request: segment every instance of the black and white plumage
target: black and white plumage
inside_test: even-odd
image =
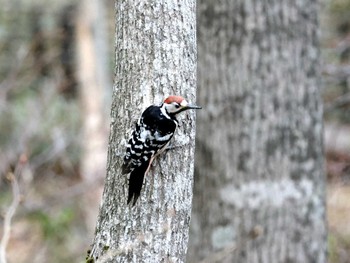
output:
[[[122,174],[130,174],[129,183],[128,199],[127,202],[130,203],[132,199],[134,206],[140,194],[145,174],[147,173],[155,157],[164,150],[173,136],[178,124],[175,115],[185,110],[192,109],[200,109],[200,107],[194,105],[190,105],[182,96],[170,96],[159,106],[151,105],[143,113],[136,126],[128,143],[122,167]]]

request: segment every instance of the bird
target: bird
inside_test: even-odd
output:
[[[127,144],[122,166],[122,174],[130,174],[129,179],[129,184],[127,204],[129,204],[132,200],[132,206],[134,206],[140,195],[145,175],[147,174],[155,157],[162,153],[166,148],[173,136],[178,125],[178,120],[176,119],[176,115],[184,111],[192,109],[196,110],[202,108],[199,106],[190,104],[182,96],[172,95],[166,98],[161,105],[152,105],[145,109],[135,126],[135,127]]]

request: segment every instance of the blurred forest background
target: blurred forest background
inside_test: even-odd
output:
[[[0,201],[0,236],[2,240],[8,238],[7,252],[8,262],[83,262],[92,239],[105,171],[109,122],[109,111],[112,89],[114,65],[114,0],[80,0],[43,1],[39,0],[0,0]],[[350,68],[350,0],[333,0],[321,2],[321,44],[324,84],[323,88],[325,129],[325,151],[327,159],[327,202],[329,233],[329,263],[350,262]],[[6,225],[12,217],[10,234]]]

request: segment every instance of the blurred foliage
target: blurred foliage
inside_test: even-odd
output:
[[[61,204],[45,207],[45,200],[55,193],[71,185],[79,175],[81,120],[80,106],[76,90],[74,36],[70,30],[74,30],[74,4],[78,1],[44,1],[36,0],[32,1],[26,0],[9,1],[0,0],[2,8],[0,10],[0,77],[0,201],[1,212],[5,211],[12,198],[9,185],[3,175],[14,170],[21,154],[25,154],[29,160],[27,169],[21,178],[21,192],[26,198],[24,205],[29,212],[24,209],[19,213],[34,225],[39,224],[42,235],[42,241],[36,239],[37,244],[32,252],[35,255],[42,251],[47,255],[39,262],[78,262],[79,254],[83,258],[89,237],[83,236],[86,231],[79,206],[74,199],[68,201],[69,205]],[[19,254],[26,255],[25,243],[19,243],[14,239],[9,245],[9,251],[23,251]],[[12,227],[19,231],[24,225],[15,220]],[[9,262],[18,262],[15,253],[9,256]],[[32,204],[42,204],[42,210],[32,209]],[[26,231],[22,230],[18,239],[25,238]],[[24,262],[32,262],[27,258]],[[12,245],[17,247],[13,250]]]
[[[77,103],[68,101],[62,97],[57,95],[55,91],[47,87],[44,92],[36,91],[29,88],[11,97],[7,102],[12,105],[1,113],[0,120],[0,125],[2,129],[0,140],[0,147],[5,151],[14,151],[17,155],[24,151],[29,155],[32,160],[40,156],[44,158],[49,157],[45,154],[53,150],[67,154],[72,162],[77,163],[79,159],[79,147],[73,144],[79,135],[80,121],[79,109]]]
[[[334,26],[336,27],[337,31],[338,34],[342,34],[346,35],[349,33],[350,29],[350,18],[349,20],[350,14],[350,1],[348,0],[333,0],[331,1],[330,2],[330,16],[331,14],[333,21],[334,19]]]
[[[349,259],[350,243],[350,238],[349,236],[345,236],[338,233],[335,233],[337,234],[331,232],[328,236],[328,241],[329,261],[331,263],[347,263]]]
[[[67,207],[56,214],[51,216],[43,211],[37,211],[33,213],[29,216],[30,219],[38,221],[42,229],[43,235],[45,240],[52,240],[56,242],[62,242],[65,238],[65,237],[69,232],[70,226],[74,219],[74,213],[72,208],[67,208]]]
[[[323,93],[324,100],[326,104],[325,110],[325,116],[326,120],[336,121],[343,123],[350,123],[350,111],[349,113],[350,103],[350,73],[350,0],[334,0],[330,1],[323,1],[324,7],[321,18],[322,34],[321,42],[322,44],[322,52],[324,64],[323,66],[324,82],[325,83]]]
[[[75,222],[79,222],[79,218],[77,218],[77,210],[72,206],[76,203],[72,203],[70,206],[58,211],[45,212],[43,211],[36,211],[30,214],[27,218],[34,224],[38,224],[40,226],[42,234],[42,241],[46,245],[50,260],[50,262],[78,262],[78,258],[83,258],[83,251],[81,251],[81,257],[72,251],[77,248],[71,243],[79,243],[78,239],[79,233],[74,233],[77,227]]]
[[[337,122],[344,126],[350,124],[350,57],[350,0],[331,0],[331,1],[322,1],[323,7],[321,14],[321,51],[323,58],[323,75],[324,77],[323,98],[325,102],[325,112],[324,116],[326,121]],[[342,198],[337,198],[336,204],[329,202],[332,197],[328,192],[328,212],[329,228],[328,239],[329,263],[345,263],[349,262],[350,256],[350,239],[349,232],[345,230],[348,223],[344,223],[340,218],[348,218],[350,211],[346,211],[348,199],[346,198],[347,194],[343,189],[344,184],[348,181],[349,172],[345,170],[335,177],[332,173],[327,174],[330,181],[338,181],[342,182],[336,191]],[[347,163],[349,158],[348,153],[332,153],[327,152],[327,172],[331,171],[331,165],[338,168]]]
[[[1,89],[0,94],[0,147],[3,151],[0,155],[0,173],[3,173],[16,163],[18,156],[22,153],[26,153],[34,166],[34,170],[44,163],[50,162],[52,158],[63,156],[68,159],[74,164],[78,166],[79,156],[79,146],[77,138],[80,133],[81,119],[77,100],[69,100],[68,94],[75,94],[76,85],[74,80],[67,83],[68,77],[75,78],[67,75],[67,67],[71,72],[74,67],[74,56],[67,56],[71,59],[62,59],[68,55],[74,53],[74,42],[68,37],[66,8],[62,2],[59,9],[56,1],[53,5],[39,5],[40,1],[7,1],[0,11],[0,60],[8,63],[1,63],[0,68]],[[71,42],[69,46],[66,42]]]
[[[81,197],[79,164],[81,157],[82,120],[81,103],[79,97],[76,64],[76,27],[79,5],[82,1],[74,0],[46,1],[42,0],[0,0],[0,82],[0,213],[5,212],[12,199],[11,188],[4,175],[14,171],[20,156],[28,157],[28,162],[19,179],[23,200],[12,223],[13,234],[8,247],[8,263],[47,262],[82,262],[92,239],[92,234],[87,231]],[[113,42],[114,19],[113,0],[104,0],[108,10],[109,25],[109,40]],[[109,60],[112,72],[113,50],[111,45]],[[0,227],[0,237],[3,232]],[[0,217],[0,226],[3,222]]]

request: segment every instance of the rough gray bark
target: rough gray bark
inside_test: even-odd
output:
[[[319,55],[318,42],[318,5],[316,0],[289,1],[285,0],[262,1],[258,0],[217,1],[203,0],[198,5],[198,64],[199,104],[205,106],[198,116],[196,169],[195,176],[195,190],[188,261],[195,262],[202,258],[204,262],[320,262],[326,262],[325,191],[325,180],[323,166],[322,133],[322,111],[320,95]]]
[[[192,102],[195,102],[196,72],[195,2],[170,0],[166,2],[142,0],[137,1],[117,0],[116,5],[116,75],[111,114],[111,129],[108,152],[107,175],[95,236],[90,257],[101,262],[184,262],[186,256],[192,196],[195,124],[195,112],[188,112],[179,117],[180,125],[173,141],[174,145],[181,146],[157,158],[145,180],[140,197],[134,208],[126,204],[128,182],[126,176],[121,175],[122,156],[125,150],[125,144],[136,121],[147,106],[154,103],[161,103],[165,96],[172,94],[182,95]]]

